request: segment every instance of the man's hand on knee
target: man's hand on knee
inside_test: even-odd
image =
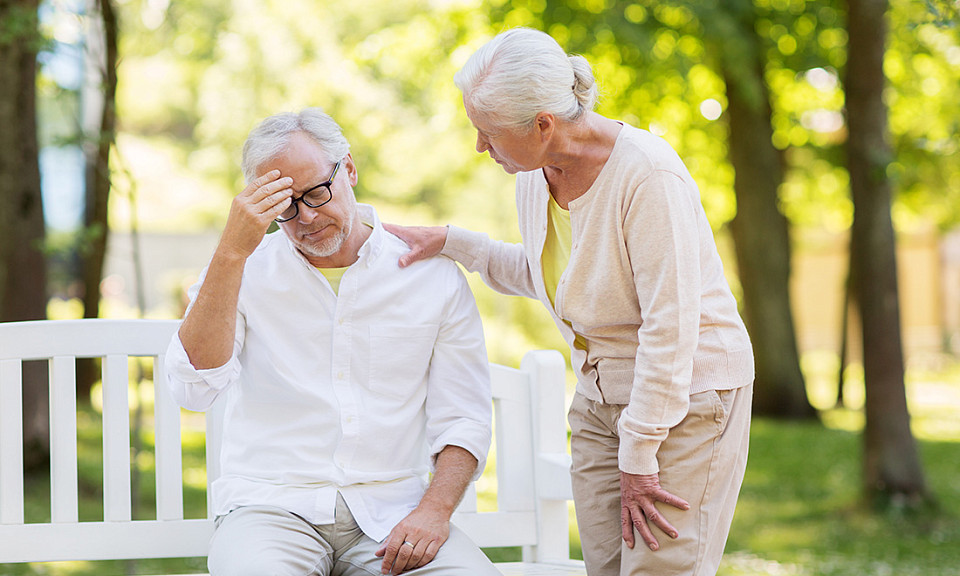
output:
[[[431,513],[418,507],[400,522],[383,542],[375,554],[383,559],[381,570],[383,574],[397,575],[410,570],[424,566],[434,559],[440,548],[449,536],[449,520],[442,514]]]

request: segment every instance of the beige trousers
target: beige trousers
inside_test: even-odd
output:
[[[658,451],[660,484],[665,490],[686,500],[692,507],[686,512],[660,503],[657,508],[680,533],[676,540],[650,525],[661,547],[656,553],[646,547],[638,532],[634,530],[636,544],[631,550],[622,542],[617,423],[624,406],[596,403],[576,393],[570,411],[573,491],[583,554],[589,576],[712,576],[716,574],[729,531],[746,467],[753,384],[739,389],[702,392],[691,395],[688,415],[670,433]]]
[[[254,506],[239,508],[217,519],[217,527],[212,538],[208,558],[208,568],[212,576],[381,576],[382,559],[373,555],[380,545],[360,530],[343,499],[338,495],[335,524],[313,525],[296,515],[276,507]],[[451,524],[449,537],[432,561],[421,568],[403,573],[413,576],[500,576],[499,572],[467,535]]]

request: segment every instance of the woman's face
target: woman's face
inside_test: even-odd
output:
[[[490,122],[481,114],[476,113],[469,104],[465,104],[467,114],[477,131],[476,149],[478,153],[488,152],[490,156],[509,174],[525,171],[529,171],[544,167],[542,163],[544,148],[535,125],[531,130],[518,132],[513,130],[502,128]]]

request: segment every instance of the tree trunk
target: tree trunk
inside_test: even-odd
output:
[[[887,109],[882,97],[885,86],[884,67],[887,0],[848,0],[848,58],[845,85],[849,133],[847,148],[851,190],[855,212],[851,236],[852,247],[851,272],[855,278],[863,335],[863,357],[866,392],[865,403],[866,423],[864,433],[864,491],[869,501],[878,504],[891,501],[919,502],[927,496],[924,478],[910,424],[905,393],[894,232],[891,215],[891,185],[885,173],[892,155],[887,133]]]
[[[731,223],[743,296],[744,317],[754,346],[757,374],[754,395],[754,414],[784,418],[815,418],[816,412],[807,399],[804,380],[800,367],[789,295],[790,251],[787,220],[778,207],[778,193],[783,177],[780,155],[772,143],[771,113],[768,90],[763,77],[762,49],[754,29],[753,4],[742,9],[737,25],[742,32],[736,43],[736,49],[721,50],[723,71],[727,89],[729,124],[729,156],[735,171],[735,191],[737,202],[737,215]]]
[[[36,58],[41,39],[38,29],[38,0],[0,0],[0,128],[0,223],[0,321],[38,320],[46,317],[46,261],[44,250],[45,228],[41,194],[36,117]],[[45,465],[49,456],[49,403],[45,365],[32,362],[23,366],[23,408],[25,468],[30,469]]]
[[[101,16],[102,27],[91,27],[96,31],[102,30],[101,89],[102,104],[99,125],[93,139],[86,144],[87,170],[84,219],[84,245],[82,251],[82,270],[84,318],[98,318],[100,313],[101,285],[109,231],[108,215],[109,197],[111,189],[110,152],[115,142],[116,128],[116,105],[118,46],[118,20],[111,0],[95,0]],[[77,389],[78,401],[89,402],[91,386],[99,377],[98,365],[90,359],[78,363]]]

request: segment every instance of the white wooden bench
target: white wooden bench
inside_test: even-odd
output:
[[[170,338],[180,322],[161,320],[71,320],[0,323],[0,563],[191,557],[205,557],[214,522],[208,518],[184,518],[184,475],[181,440],[181,413],[164,385],[154,386],[154,417],[144,419],[155,432],[156,508],[155,519],[132,519],[130,417],[128,362],[135,357],[153,358],[153,382],[164,383],[163,356]],[[498,564],[504,575],[586,575],[582,562],[569,559],[568,502],[571,496],[564,415],[565,370],[562,356],[557,351],[533,351],[526,354],[519,370],[491,364],[495,416],[497,511],[477,511],[476,488],[472,488],[453,518],[481,547],[522,547],[522,561]],[[51,438],[50,519],[25,522],[22,420],[22,361],[43,359],[49,364]],[[102,358],[103,403],[103,520],[79,521],[78,444],[76,389],[76,358]],[[221,409],[215,407],[206,414],[206,481],[217,477]]]

